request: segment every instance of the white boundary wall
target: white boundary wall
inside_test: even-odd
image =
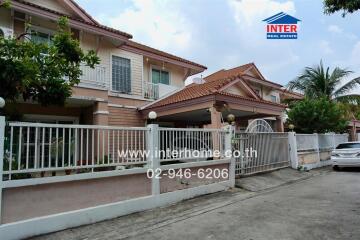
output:
[[[291,134],[291,138],[289,138],[289,144],[291,149],[295,149],[297,150],[292,152],[291,163],[292,168],[296,169],[299,167],[303,167],[309,170],[310,169],[317,168],[333,164],[331,163],[330,157],[331,151],[336,148],[338,144],[348,141],[349,135],[347,134],[336,134],[332,133],[322,134],[297,134],[293,132],[288,134]]]
[[[149,130],[147,136],[147,147],[150,151],[150,159],[148,159],[149,164],[142,168],[127,169],[119,171],[93,172],[63,176],[24,179],[20,180],[11,179],[10,181],[3,181],[4,140],[5,118],[0,116],[0,206],[4,204],[1,203],[3,190],[13,188],[28,186],[38,186],[44,184],[56,183],[74,181],[89,179],[97,179],[116,176],[122,176],[134,174],[145,173],[150,168],[160,168],[164,170],[170,167],[174,169],[197,167],[204,167],[225,164],[229,164],[229,178],[224,180],[204,185],[201,185],[186,189],[169,192],[160,193],[160,179],[155,178],[151,178],[151,195],[101,205],[64,212],[7,223],[0,225],[0,232],[1,240],[25,238],[41,234],[48,233],[82,225],[89,224],[157,207],[163,206],[201,195],[222,191],[235,186],[235,159],[231,158],[223,158],[206,161],[187,162],[176,164],[160,166],[160,159],[156,157],[155,149],[158,149],[159,139],[158,125],[148,125]],[[222,132],[224,136],[223,151],[231,151],[231,146],[232,132],[231,126],[227,126],[224,130],[213,130]]]

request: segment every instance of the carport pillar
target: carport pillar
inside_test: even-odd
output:
[[[94,103],[93,112],[93,125],[109,126],[109,122],[108,120],[109,118],[108,103],[106,102],[96,102]],[[94,132],[94,146],[100,146],[97,144],[101,143],[102,143],[100,147],[95,147],[94,151],[97,157],[98,156],[102,156],[109,155],[108,150],[108,141],[104,141],[109,138],[108,137],[109,131],[105,131],[101,132],[102,131],[98,130]],[[99,143],[98,142],[99,139]]]
[[[284,132],[284,127],[283,123],[282,118],[283,117],[280,116],[276,117],[276,125],[275,123],[276,127],[276,131],[279,132]]]
[[[210,108],[211,118],[211,128],[218,129],[220,129],[222,127],[221,118],[221,112],[217,111],[218,110],[214,107],[212,107]]]
[[[214,107],[212,107],[210,108],[211,118],[211,128],[214,129],[219,129],[222,127],[221,120],[221,112],[217,111],[218,110]],[[220,139],[218,135],[220,133],[216,132],[212,132],[212,136],[213,152],[221,150],[220,149],[220,144],[219,139]],[[215,156],[214,159],[216,158]]]

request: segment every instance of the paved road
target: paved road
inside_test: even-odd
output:
[[[185,240],[196,239],[284,239],[360,239],[360,171],[349,171],[335,172],[329,171],[302,181],[270,190],[254,193],[239,190],[235,191],[212,195],[184,202],[173,206],[124,217],[96,224],[56,233],[38,238],[39,239],[173,239]]]

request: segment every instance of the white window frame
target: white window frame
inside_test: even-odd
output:
[[[110,74],[109,83],[111,91],[112,92],[120,94],[129,95],[133,95],[133,71],[132,73],[133,66],[132,59],[127,57],[123,55],[117,54],[112,53],[111,55],[110,53]],[[128,93],[124,93],[120,91],[114,90],[113,87],[112,82],[113,70],[112,72],[113,66],[113,56],[121,58],[128,59],[130,62],[130,79],[131,91]]]
[[[278,97],[276,95],[270,94],[270,101],[276,103],[278,102]],[[271,101],[274,99],[272,99],[274,96],[275,100],[276,101]]]
[[[51,35],[49,36],[54,36],[55,32],[55,30],[53,30],[46,28],[38,26],[31,26],[28,31],[31,31],[27,33],[30,35],[30,41],[32,37],[31,32],[32,31],[40,32],[46,34]]]
[[[172,85],[172,76],[171,72],[168,68],[164,68],[164,69],[161,67],[157,65],[152,65],[151,63],[150,67],[149,78],[149,82],[152,83],[153,83],[152,78],[152,70],[154,69],[162,71],[165,71],[169,73],[169,86]]]

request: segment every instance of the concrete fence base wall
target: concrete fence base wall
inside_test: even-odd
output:
[[[147,169],[139,169],[138,173],[118,176],[101,177],[91,179],[64,181],[49,183],[41,183],[32,185],[4,188],[2,206],[2,225],[0,225],[0,240],[23,238],[91,223],[157,207],[201,195],[225,190],[234,185],[230,177],[206,179],[193,175],[189,179],[171,178],[166,174],[171,165],[161,166],[162,174],[159,180],[160,194],[152,194],[152,184],[153,178],[149,179],[146,173]],[[226,160],[217,160],[218,164],[212,162],[186,163],[174,165],[175,171],[188,169],[194,174],[200,169],[208,170],[212,172],[216,169],[229,171],[231,164],[231,159]],[[63,176],[58,178],[65,180],[68,176]],[[192,167],[191,165],[201,165]]]
[[[309,170],[310,169],[331,165],[331,150],[322,150],[319,152],[315,151],[299,152],[298,153],[298,165]]]
[[[231,181],[225,181],[187,189],[170,192],[159,195],[152,195],[98,206],[41,217],[33,218],[32,219],[5,224],[0,225],[0,235],[2,240],[22,239],[37,235],[58,231],[65,229],[98,222],[137,212],[168,205],[180,201],[202,195],[226,190],[231,186]]]
[[[2,223],[8,223],[27,219],[70,211],[112,203],[145,196],[151,195],[151,180],[146,177],[146,174],[136,174],[130,175],[77,181],[53,183],[4,189],[3,196],[3,200]]]

